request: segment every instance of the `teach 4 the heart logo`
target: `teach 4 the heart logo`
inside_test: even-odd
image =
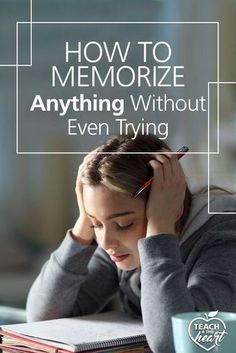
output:
[[[210,351],[215,347],[220,345],[227,334],[226,327],[224,321],[217,317],[218,311],[213,312],[205,313],[205,318],[200,316],[193,319],[190,323],[188,327],[188,333],[192,341],[206,351]]]

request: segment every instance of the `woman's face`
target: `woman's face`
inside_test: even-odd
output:
[[[95,232],[97,242],[107,253],[119,268],[127,271],[132,270],[140,266],[140,260],[137,245],[138,239],[145,237],[146,231],[145,201],[140,198],[135,199],[126,194],[110,190],[103,185],[95,186],[84,185],[83,190],[84,207],[87,214],[90,219]]]

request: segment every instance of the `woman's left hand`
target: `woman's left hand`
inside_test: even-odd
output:
[[[184,174],[181,166],[177,158],[176,154],[170,154],[166,153],[164,154],[160,154],[154,155],[152,160],[149,163],[153,170],[153,179],[149,196],[146,207],[147,227],[147,231],[146,236],[155,235],[161,233],[176,233],[176,223],[183,213],[183,209],[186,187],[185,175]],[[163,150],[164,153],[169,151]]]

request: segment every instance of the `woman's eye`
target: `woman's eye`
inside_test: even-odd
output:
[[[131,223],[127,225],[123,225],[117,224],[118,229],[122,229],[122,230],[130,228],[133,224],[134,223]]]
[[[116,224],[116,228],[119,230],[124,230],[129,228],[134,224],[132,223],[126,225]],[[103,227],[102,225],[98,224],[94,224],[90,225],[90,228],[94,229],[98,229]]]

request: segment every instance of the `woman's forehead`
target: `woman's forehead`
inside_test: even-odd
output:
[[[102,185],[95,186],[85,185],[83,189],[83,196],[85,209],[88,214],[97,217],[97,215],[101,215],[106,218],[116,214],[128,214],[140,212],[143,208],[143,200],[138,200],[127,194],[110,190],[106,187]]]

